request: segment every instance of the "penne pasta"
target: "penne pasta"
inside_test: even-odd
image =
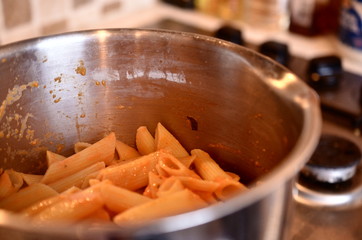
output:
[[[197,178],[201,178],[195,172],[189,169],[182,164],[177,158],[170,154],[165,155],[167,154],[161,156],[158,163],[158,167],[156,168],[159,174],[165,176],[187,176]]]
[[[47,198],[52,197],[58,195],[58,193],[54,190],[48,186],[40,183],[36,183],[24,188],[4,199],[0,201],[0,208],[16,212],[26,208],[37,202]]]
[[[74,152],[77,153],[91,146],[92,144],[84,142],[78,142],[74,144]]]
[[[179,179],[184,186],[194,191],[200,191],[213,193],[214,192],[220,188],[220,183],[219,183],[212,181],[203,180],[191,177],[179,176],[175,177],[178,179]]]
[[[33,219],[38,222],[46,222],[50,220],[55,221],[62,221],[73,222],[84,218],[92,214],[101,209],[103,205],[103,201],[99,191],[94,188],[89,188],[89,189],[79,192],[72,194],[64,199],[46,208],[39,213],[34,216]]]
[[[219,200],[213,195],[215,194],[211,192],[197,191],[192,191],[196,194],[202,199],[209,204],[219,203]]]
[[[219,199],[224,201],[225,200],[229,198],[234,196],[242,191],[246,190],[247,188],[242,184],[241,183],[230,178],[221,178],[214,180],[219,183],[219,187],[218,188],[215,192],[215,194]]]
[[[1,175],[0,178],[0,200],[7,197],[16,191],[15,187],[13,186],[9,175],[5,170]]]
[[[209,156],[209,154],[199,149],[195,149],[190,152],[196,156],[195,163],[196,172],[197,171],[203,179],[217,182],[219,185],[218,189],[215,191],[215,195],[221,200],[225,200],[233,196],[242,191],[247,189],[245,186],[235,179],[235,176],[227,172],[220,168],[218,164]]]
[[[49,166],[41,182],[45,184],[48,184],[73,174],[95,163],[104,161],[106,164],[113,160],[114,155],[115,151],[115,144],[116,140],[113,132],[106,137],[87,148],[59,162],[57,162]]]
[[[30,185],[36,183],[40,183],[43,177],[43,175],[26,174],[22,173],[22,177],[24,181],[27,185]]]
[[[61,201],[71,194],[81,191],[79,188],[75,187],[71,187],[66,191],[61,194],[57,195],[53,197],[47,198],[32,205],[21,211],[21,212],[27,216],[33,216],[39,213],[46,208],[56,203]]]
[[[157,197],[157,193],[161,184],[162,184],[165,179],[165,178],[152,172],[149,172],[148,176],[149,178],[148,186],[145,189],[143,193],[143,195],[144,195],[150,198],[155,198]]]
[[[155,144],[155,140],[154,138],[145,126],[142,126],[138,128],[136,132],[136,142],[137,148],[140,154],[142,155],[146,155],[151,153],[155,151],[156,149]]]
[[[145,126],[138,127],[136,135],[136,149],[116,139],[115,133],[111,133],[99,141],[93,144],[78,142],[73,145],[75,153],[67,158],[63,156],[50,151],[46,152],[48,167],[44,175],[37,175],[21,173],[11,170],[4,170],[0,168],[0,208],[15,212],[31,218],[37,223],[45,223],[49,221],[62,221],[66,223],[84,222],[92,224],[108,223],[112,222],[120,225],[126,222],[133,223],[150,220],[182,213],[205,207],[211,204],[222,202],[247,188],[239,182],[240,178],[237,174],[225,171],[211,158],[209,154],[200,149],[191,150],[191,156],[179,142],[162,124],[158,122],[155,132],[155,139]]]
[[[47,165],[48,167],[54,163],[57,162],[61,161],[67,158],[61,155],[50,151],[46,151],[46,155]]]
[[[129,209],[119,214],[114,217],[114,221],[116,224],[131,223],[136,223],[155,219],[159,218],[178,214],[197,209],[202,208],[207,206],[208,204],[197,195],[193,193],[187,189],[185,189],[174,193],[166,195],[149,202]]]
[[[157,197],[161,197],[178,192],[185,189],[185,188],[182,183],[179,179],[174,177],[170,177],[171,178],[164,179],[166,180],[161,184],[157,193]]]
[[[49,184],[49,186],[59,193],[64,191],[69,188],[73,186],[80,187],[82,186],[86,178],[90,175],[96,172],[97,174],[100,170],[105,168],[105,166],[104,162],[98,162],[80,171],[66,177],[58,180]]]
[[[104,223],[109,222],[111,221],[111,217],[108,211],[103,208],[101,208],[99,209],[87,216],[83,218],[83,222],[88,222],[95,223],[93,222]]]
[[[80,188],[83,189],[85,189],[91,186],[90,182],[93,180],[95,180],[98,176],[101,170],[96,170],[98,171],[95,171],[91,173],[84,177],[83,183],[82,184]],[[102,169],[104,169],[103,167]]]
[[[177,158],[181,158],[189,156],[188,152],[187,152],[177,139],[160,123],[158,123],[156,128],[155,135],[155,145],[157,150],[159,150],[163,149],[168,151],[174,156]]]
[[[194,161],[196,157],[195,155],[189,155],[191,156],[181,157],[183,158],[178,158],[178,159],[185,167],[190,168]]]
[[[226,174],[228,174],[231,178],[232,179],[235,181],[240,181],[240,176],[234,173],[230,172],[226,172]]]
[[[212,181],[216,179],[217,178],[231,178],[224,170],[220,168],[220,167],[209,155],[209,154],[199,149],[192,149],[191,154],[196,156],[194,162],[196,170],[201,177],[206,180],[210,180]]]
[[[111,210],[116,213],[119,213],[125,210],[138,205],[151,201],[151,199],[138,193],[122,188],[115,186],[111,184],[102,184],[101,189],[101,194],[105,204],[107,208]]]
[[[116,150],[118,154],[119,158],[120,161],[124,161],[132,159],[134,159],[141,156],[139,152],[137,150],[122,142],[117,140],[116,143]]]
[[[4,171],[6,173],[8,173],[10,179],[13,187],[16,193],[23,185],[24,181],[22,175],[22,173],[14,171],[13,169],[9,169]]]
[[[110,180],[114,185],[125,188],[131,190],[136,190],[143,187],[147,186],[148,182],[148,172],[155,172],[155,167],[160,157],[168,154],[161,151],[158,151],[153,153],[146,155],[134,160],[124,164],[104,169],[100,173],[98,177],[99,180]]]

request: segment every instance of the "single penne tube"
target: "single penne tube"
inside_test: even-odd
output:
[[[52,152],[48,150],[47,152],[46,150],[46,155],[47,165],[48,167],[54,163],[57,162],[61,161],[65,159],[66,159],[66,157],[56,153]]]
[[[194,191],[200,191],[213,193],[214,192],[220,187],[220,184],[214,181],[211,181],[194,178],[192,177],[178,176],[175,178],[179,179],[184,186]]]
[[[171,178],[168,178],[161,184],[157,193],[158,198],[159,197],[162,197],[167,195],[172,194],[185,189],[185,187],[179,179],[174,177],[169,177]]]
[[[94,164],[75,173],[64,178],[58,180],[49,184],[48,185],[56,191],[60,193],[73,186],[79,187],[80,188],[86,180],[87,177],[91,174],[96,172],[97,174],[100,170],[105,168],[105,163],[103,162],[98,162]]]
[[[134,148],[118,140],[116,142],[116,150],[118,154],[119,157],[119,161],[125,161],[130,159],[134,159],[141,156],[139,152]]]
[[[226,172],[231,178],[232,179],[235,181],[240,181],[240,176],[234,173],[230,172]]]
[[[92,144],[85,142],[78,142],[74,144],[74,152],[77,153],[91,146]]]
[[[83,189],[85,189],[91,186],[90,184],[90,180],[91,182],[92,180],[97,178],[101,170],[100,170],[93,172],[88,175],[85,177],[84,178],[83,182],[80,188]]]
[[[22,210],[21,213],[27,216],[31,216],[35,215],[39,213],[46,208],[56,203],[61,201],[71,194],[81,191],[82,190],[76,187],[71,187],[64,192],[60,194],[53,197],[47,198],[41,201],[37,202],[30,206]]]
[[[171,194],[169,194],[146,203],[129,209],[119,214],[114,217],[114,223],[121,225],[124,223],[137,223],[141,222],[155,219],[168,216],[179,214],[201,208],[206,207],[208,204],[197,195],[187,189],[182,190]]]
[[[115,146],[116,138],[113,132],[106,137],[99,141],[93,144],[89,147],[59,162],[56,162],[49,166],[41,182],[47,184],[54,182],[62,178],[66,177],[75,173],[98,162],[104,162],[107,164],[112,161],[114,156],[115,150]]]
[[[0,208],[16,212],[26,208],[37,202],[47,198],[52,197],[58,195],[58,193],[50,187],[44,184],[39,183],[35,183],[22,189],[6,198],[0,201]]]
[[[223,201],[234,196],[239,193],[248,189],[241,183],[230,178],[218,178],[213,181],[215,181],[219,183],[219,186],[215,192],[215,194],[217,197],[219,199]]]
[[[92,187],[87,189],[70,195],[58,202],[46,208],[39,213],[33,216],[34,221],[41,222],[53,221],[74,222],[92,214],[98,210],[103,207],[103,201],[99,191],[95,188]]]
[[[110,180],[114,185],[125,188],[131,190],[136,190],[143,187],[147,186],[148,182],[148,172],[155,172],[155,167],[160,157],[168,154],[161,151],[157,151],[147,155],[145,155],[130,162],[112,167],[108,167],[102,170],[97,178],[102,181],[103,180]]]
[[[14,171],[13,169],[8,169],[4,171],[7,172],[11,181],[11,182],[15,189],[15,191],[18,191],[23,185],[24,181],[21,172]]]
[[[27,185],[30,185],[36,183],[40,183],[43,177],[43,175],[28,174],[22,173],[22,177],[24,181]]]
[[[0,200],[3,199],[16,192],[16,190],[14,186],[13,187],[12,182],[9,175],[5,170],[1,175],[0,178]]]
[[[177,159],[177,158],[170,154],[165,154],[161,156],[160,156],[157,169],[158,173],[162,175],[166,174],[168,176],[188,176],[197,178],[201,178],[196,173],[188,168]]]
[[[107,208],[116,213],[119,213],[125,210],[138,205],[143,204],[149,201],[151,201],[151,199],[138,193],[122,188],[115,186],[111,184],[102,184],[100,189],[102,197]]]
[[[189,156],[188,152],[185,149],[175,137],[160,123],[158,123],[155,132],[155,142],[156,150],[164,149],[168,151],[173,155],[178,158],[181,158]]]
[[[146,126],[142,126],[138,128],[136,132],[136,145],[138,150],[141,155],[147,155],[155,151],[156,149],[155,144],[155,140],[154,138],[149,131]]]
[[[157,197],[157,193],[159,189],[160,186],[165,179],[165,178],[152,172],[149,172],[148,176],[149,176],[148,184],[143,193],[143,195],[144,195],[150,198],[155,198]]]
[[[94,222],[101,223],[111,222],[111,217],[107,210],[103,209],[105,208],[101,208],[97,210],[89,215],[84,217],[81,221],[85,222],[96,223]]]
[[[198,191],[192,191],[196,194],[202,199],[209,204],[220,203],[220,201],[215,197],[214,193],[210,192]]]
[[[189,155],[191,156],[181,157],[183,158],[178,158],[178,159],[185,167],[190,168],[194,161],[196,157],[195,155]]]
[[[198,149],[193,149],[191,152],[192,155],[196,155],[194,162],[195,167],[196,171],[203,179],[212,181],[216,179],[217,178],[222,178],[231,179],[231,176],[226,173],[209,155],[208,153],[202,150]]]

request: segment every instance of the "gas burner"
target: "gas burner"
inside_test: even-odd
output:
[[[361,157],[361,152],[359,148],[351,141],[341,137],[332,135],[322,135],[322,136],[315,152],[309,161],[302,170],[301,173],[305,176],[313,179],[317,181],[329,183],[335,183],[344,182],[350,179],[355,175],[357,167],[360,161]]]
[[[295,185],[294,198],[300,203],[312,206],[328,206],[339,207],[356,205],[362,203],[362,166],[360,166],[361,156],[361,151],[355,143],[343,137],[324,134],[321,138],[316,150],[310,160],[302,170]]]

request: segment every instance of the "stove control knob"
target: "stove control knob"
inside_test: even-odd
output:
[[[344,182],[350,179],[355,175],[357,167],[361,159],[361,151],[355,143],[349,140],[339,136],[324,134],[321,138],[317,147],[314,153],[309,161],[302,170],[301,172],[304,176],[317,181],[333,184],[334,183]]]
[[[224,40],[229,41],[236,44],[243,45],[245,44],[243,37],[242,31],[233,27],[226,25],[224,26],[223,26],[216,31],[214,35],[215,37]]]
[[[269,41],[265,42],[259,46],[259,52],[271,58],[276,61],[285,66],[287,66],[289,59],[289,52],[288,45],[286,45],[286,44],[274,41]]]
[[[339,85],[343,70],[342,67],[341,58],[337,56],[331,55],[333,56],[326,56],[314,58],[310,60],[307,69],[307,79],[310,86],[317,90],[325,90],[336,89]]]

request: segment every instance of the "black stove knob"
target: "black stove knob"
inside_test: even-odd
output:
[[[193,9],[195,8],[195,4],[194,0],[161,0],[164,2],[168,4],[170,4],[181,8],[188,9]]]
[[[286,44],[274,41],[269,41],[265,42],[259,46],[259,52],[269,57],[283,65],[287,66],[288,65],[289,57],[289,52],[288,45],[286,45]]]
[[[242,31],[233,27],[226,25],[221,27],[215,32],[214,36],[217,38],[224,40],[229,41],[236,44],[243,45],[245,44],[243,37]]]
[[[343,71],[342,66],[342,62],[340,57],[332,55],[333,56],[326,56],[314,58],[310,60],[307,69],[307,79],[310,86],[317,90],[327,90],[334,89],[338,88]]]
[[[308,178],[321,182],[330,183],[335,183],[344,182],[350,179],[355,175],[357,167],[361,159],[361,151],[355,143],[343,137],[332,135],[322,135],[315,151],[311,158],[302,170],[301,173]]]

